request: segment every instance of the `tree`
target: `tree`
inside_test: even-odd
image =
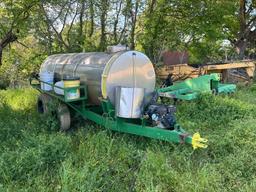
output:
[[[16,41],[19,42],[18,39],[18,35],[21,31],[21,36],[28,31],[28,26],[27,26],[30,15],[32,8],[37,4],[37,0],[16,1],[12,1],[6,0],[0,3],[1,6],[0,11],[0,61],[0,65],[2,65],[2,58],[3,50],[11,43]]]
[[[131,25],[130,40],[131,38],[130,42],[130,46],[131,50],[134,50],[135,48],[135,31],[137,23],[137,18],[140,4],[140,0],[135,0],[135,2],[130,2],[131,6],[130,14],[131,18]]]
[[[44,21],[46,24],[50,32],[54,33],[60,52],[66,51],[70,51],[69,37],[69,33],[71,30],[74,22],[77,15],[78,7],[75,3],[75,0],[67,0],[65,1],[55,1],[53,4],[50,0],[49,2],[45,1],[41,1],[39,6],[39,10],[41,10],[42,14],[44,17]],[[64,37],[63,32],[65,28],[68,24],[68,18],[71,18],[71,22],[69,25],[68,33],[66,38]],[[70,8],[74,5],[75,4],[75,8],[75,9]]]
[[[159,56],[164,49],[173,50],[189,50],[192,55],[197,55],[196,62],[213,62],[216,58],[216,53],[219,55],[222,42],[228,39],[237,50],[241,58],[243,58],[246,48],[255,46],[256,21],[255,6],[255,0],[239,0],[234,1],[230,0],[221,0],[215,1],[207,0],[203,1],[193,0],[182,0],[178,1],[172,0],[151,0],[147,2],[142,18],[142,28],[143,32],[140,39],[140,42],[145,51],[156,64],[160,58]]]
[[[107,17],[109,9],[109,0],[100,0],[98,5],[100,14],[100,27],[101,31],[100,42],[100,47],[99,45],[100,50],[105,51],[107,43],[106,30],[107,21]]]
[[[237,38],[232,41],[233,42],[235,46],[240,59],[243,59],[245,55],[245,52],[247,48],[250,44],[255,44],[256,34],[256,13],[255,15],[256,7],[256,1],[254,0],[239,0],[239,30],[237,33]]]
[[[115,13],[113,25],[113,30],[114,42],[115,44],[119,43],[118,36],[118,24],[120,19],[120,15],[122,10],[123,0],[118,1],[114,2],[113,1],[113,6],[115,6]]]

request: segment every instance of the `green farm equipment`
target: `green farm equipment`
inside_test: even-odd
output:
[[[61,54],[49,56],[41,66],[39,77],[31,77],[30,82],[31,86],[41,92],[38,98],[37,107],[39,113],[50,113],[49,103],[57,103],[55,109],[60,125],[60,129],[64,131],[70,129],[71,120],[71,116],[79,116],[86,120],[90,120],[103,127],[110,130],[142,136],[182,144],[191,144],[194,149],[207,147],[207,139],[201,138],[199,133],[191,134],[187,133],[176,121],[175,115],[176,107],[172,105],[158,104],[158,91],[155,90],[155,84],[156,80],[153,66],[149,59],[144,54],[137,51],[129,51],[125,50],[111,53],[89,53]]]
[[[201,138],[199,132],[192,135],[188,134],[173,118],[172,120],[173,122],[171,126],[172,127],[164,128],[161,126],[157,126],[153,123],[150,117],[149,113],[142,116],[138,119],[129,119],[117,117],[113,106],[108,99],[100,98],[101,105],[97,106],[89,104],[87,101],[87,87],[86,85],[70,88],[65,88],[53,85],[46,82],[43,82],[38,79],[32,78],[31,77],[30,82],[31,86],[41,92],[41,94],[38,99],[38,112],[43,113],[49,112],[47,106],[48,108],[49,103],[57,100],[59,104],[56,110],[60,122],[60,126],[61,130],[65,130],[69,129],[71,120],[70,113],[75,113],[80,116],[86,120],[90,120],[103,127],[111,130],[126,133],[157,139],[165,141],[183,144],[187,143],[192,145],[193,149],[202,148],[207,148],[207,139]],[[57,88],[63,90],[64,94],[63,96],[57,94],[53,91],[46,91],[40,88],[40,83],[44,83],[56,89]],[[80,89],[81,97],[77,99],[68,100],[67,92],[73,89]],[[173,105],[171,108],[174,109]]]
[[[205,75],[195,78],[186,80],[182,82],[175,83],[175,84],[170,86],[161,88],[157,90],[159,94],[159,96],[164,97],[182,100],[191,100],[195,99],[202,93],[225,94],[229,94],[234,93],[236,89],[236,85],[234,84],[224,84],[220,83],[220,74],[216,73],[211,73],[213,74]]]
[[[194,149],[207,147],[207,139],[201,138],[199,132],[191,135],[186,132],[177,122],[175,116],[176,107],[172,105],[167,105],[159,102],[159,97],[165,97],[186,100],[191,100],[197,98],[199,94],[204,92],[223,93],[232,93],[236,89],[235,85],[221,84],[219,82],[220,78],[219,74],[206,75],[159,89],[155,89],[155,84],[156,80],[153,66],[149,59],[142,53],[135,51],[129,51],[125,50],[111,53],[91,53],[61,54],[49,56],[42,65],[40,69],[40,78],[33,76],[30,80],[30,85],[41,92],[41,94],[38,99],[37,107],[39,113],[50,113],[49,103],[58,103],[54,109],[57,113],[60,124],[60,129],[64,131],[70,129],[71,119],[71,115],[81,116],[84,120],[90,120],[107,129],[166,141],[170,142],[191,144]]]

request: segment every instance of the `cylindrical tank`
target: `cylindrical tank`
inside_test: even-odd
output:
[[[155,86],[155,72],[152,64],[148,57],[142,53],[137,51],[121,51],[123,52],[109,53],[98,52],[82,53],[60,54],[53,55],[48,57],[41,66],[40,72],[44,72],[46,71],[54,73],[58,80],[62,79],[66,75],[80,77],[81,84],[86,84],[88,87],[88,98],[90,103],[95,104],[99,104],[99,97],[108,98],[113,105],[115,101],[115,89],[117,86],[126,87],[130,87],[145,88],[146,101],[150,99],[151,94],[154,90]]]

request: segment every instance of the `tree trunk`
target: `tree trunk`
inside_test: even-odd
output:
[[[135,33],[137,18],[139,4],[139,0],[136,0],[134,12],[131,10],[132,14],[132,21],[131,36],[131,44],[130,49],[133,50],[135,49]]]
[[[90,28],[89,37],[93,37],[92,36],[94,32],[94,5],[93,0],[91,0],[90,3],[89,7],[90,6],[89,10],[90,18]]]
[[[118,2],[120,3],[117,2],[116,8],[115,13],[116,11],[116,16],[114,22],[113,31],[114,39],[114,43],[116,44],[118,40],[117,29],[118,24],[119,20],[119,16],[121,11],[122,5],[122,1]]]
[[[3,49],[0,45],[0,67],[2,64],[2,57]]]
[[[10,30],[11,31],[7,32],[3,39],[0,41],[0,67],[2,64],[2,57],[3,49],[8,45],[13,42],[17,40],[17,36]]]
[[[246,37],[246,19],[246,0],[240,0],[239,3],[240,6],[239,11],[239,21],[240,25],[239,38],[235,44],[237,53],[239,55],[239,59],[243,59],[245,54],[246,46],[247,48]]]
[[[239,59],[244,59],[245,53],[247,47],[247,43],[245,39],[240,39],[242,40],[238,40],[235,44],[236,48],[236,51],[238,55]]]
[[[148,10],[149,14],[152,13],[156,4],[156,0],[152,0],[150,3],[149,8],[149,12]]]
[[[101,28],[100,46],[100,50],[103,51],[105,51],[106,47],[106,22],[107,18],[108,4],[108,0],[102,0],[101,3],[101,14],[100,18]]]
[[[79,33],[78,38],[79,39],[78,43],[81,50],[84,48],[84,40],[86,37],[86,36],[83,29],[84,24],[84,20],[83,17],[84,19],[85,5],[85,1],[83,1],[85,0],[81,1],[81,8],[79,18],[79,24],[78,35]]]

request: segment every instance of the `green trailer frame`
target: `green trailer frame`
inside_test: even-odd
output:
[[[193,149],[202,148],[207,148],[207,139],[201,138],[199,132],[192,135],[188,134],[179,124],[175,124],[175,125],[173,130],[169,130],[158,127],[151,126],[147,117],[143,117],[139,119],[129,119],[121,118],[116,116],[114,108],[108,100],[101,98],[101,105],[99,106],[92,105],[87,102],[87,88],[85,85],[77,87],[68,88],[64,88],[50,84],[46,82],[43,82],[36,78],[30,78],[30,85],[34,88],[38,90],[39,92],[47,94],[69,106],[72,109],[79,115],[86,120],[90,120],[103,127],[111,130],[126,133],[152,138],[170,142],[178,143],[182,144],[186,143],[192,145]],[[40,83],[44,83],[52,86],[53,90],[56,88],[64,90],[64,96],[58,95],[53,91],[45,91],[40,88]],[[72,89],[80,89],[81,95],[80,99],[68,100],[67,96],[67,92]]]
[[[220,74],[218,73],[211,73],[213,74],[205,75],[195,78],[186,80],[182,82],[176,83],[174,85],[158,89],[159,96],[164,97],[183,100],[192,100],[198,98],[199,95],[203,93],[224,94],[229,94],[234,93],[236,89],[236,85],[234,84],[224,84],[220,83]]]

